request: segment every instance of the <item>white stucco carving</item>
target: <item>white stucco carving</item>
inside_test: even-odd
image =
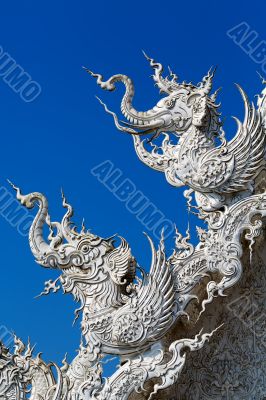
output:
[[[133,107],[134,86],[130,77],[118,74],[105,81],[102,76],[88,71],[103,89],[114,90],[116,82],[122,82],[127,88],[120,108],[128,123],[120,123],[116,114],[110,111],[119,130],[132,134],[137,155],[148,166],[164,173],[168,182],[177,187],[187,186],[185,193],[190,208],[196,210],[199,219],[204,220],[206,229],[198,228],[199,242],[195,247],[190,241],[189,235],[183,237],[177,230],[174,250],[170,255],[165,247],[163,231],[159,245],[155,245],[151,238],[147,237],[151,250],[151,263],[146,272],[140,268],[127,241],[123,238],[102,238],[83,227],[79,231],[72,221],[73,209],[62,195],[63,207],[67,210],[61,221],[55,221],[50,217],[47,198],[41,193],[35,192],[24,195],[18,187],[12,185],[21,204],[30,209],[36,207],[37,211],[29,233],[30,248],[36,261],[43,267],[58,270],[58,279],[46,282],[42,296],[61,289],[81,304],[75,315],[81,314],[82,339],[77,357],[69,365],[65,359],[62,367],[47,364],[38,356],[33,356],[31,346],[26,347],[17,337],[14,353],[2,345],[0,355],[0,399],[24,400],[28,389],[32,400],[126,400],[137,390],[142,390],[147,382],[152,382],[149,398],[177,383],[191,351],[203,355],[209,339],[218,341],[222,330],[218,324],[208,331],[200,331],[171,341],[166,345],[165,339],[178,324],[183,316],[190,313],[192,301],[199,300],[198,326],[210,304],[229,293],[228,289],[238,286],[242,276],[243,237],[248,241],[251,258],[256,238],[261,234],[266,213],[266,193],[255,191],[255,179],[265,164],[265,89],[259,97],[257,107],[251,103],[242,88],[238,86],[245,105],[245,117],[243,122],[237,121],[237,133],[231,141],[226,140],[216,102],[217,91],[211,94],[215,70],[210,70],[198,85],[179,81],[173,72],[166,78],[162,76],[162,65],[146,56],[154,72],[153,79],[164,96],[152,110],[138,113]],[[102,357],[107,354],[120,356],[121,363],[116,372],[104,382],[102,378]],[[203,291],[207,294],[202,300],[197,294]],[[49,229],[49,236],[45,236],[45,227]],[[194,376],[192,372],[188,377],[193,382]],[[150,135],[148,142],[142,136]],[[192,205],[194,192],[196,204]]]

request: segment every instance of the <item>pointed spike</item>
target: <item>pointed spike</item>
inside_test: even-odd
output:
[[[65,193],[64,194],[63,189],[61,189],[63,203],[63,207],[66,208],[70,211],[72,211],[72,207],[71,206],[68,202],[66,198]]]
[[[217,66],[211,66],[207,74],[208,79],[209,78],[213,78],[217,70]]]
[[[62,199],[63,207],[67,207],[68,206],[67,201],[65,194],[63,190],[63,188],[61,188],[61,195]]]
[[[85,221],[83,217],[82,221],[82,225],[81,234],[85,234],[86,232]]]
[[[14,184],[8,179],[7,180],[7,181],[16,192],[17,196],[17,199],[20,200],[21,196],[21,191],[19,187],[18,187]]]
[[[215,65],[213,69],[212,76],[214,76],[215,75],[218,68],[218,65]]]
[[[256,71],[262,82],[262,84],[266,84],[266,81],[262,75],[257,71]]]
[[[212,81],[217,68],[217,66],[213,67],[215,68],[211,67],[209,70],[207,74],[203,77],[202,82],[199,83],[198,86],[204,95],[208,95],[212,88]]]
[[[11,186],[11,187],[16,190],[19,188],[17,187],[8,179],[7,180],[7,181]]]
[[[96,94],[95,97],[105,109],[106,112],[110,111],[108,110],[106,105]]]
[[[144,50],[142,50],[142,52],[145,58],[149,61],[153,60],[148,56]]]
[[[215,102],[220,91],[221,91],[222,87],[220,87],[210,96],[211,100]]]
[[[172,82],[177,82],[175,81],[179,78],[178,77],[175,73],[174,74],[170,67],[169,65],[168,68],[169,72],[171,79],[172,77]]]
[[[94,77],[94,76],[98,74],[93,73],[91,70],[84,66],[82,66],[82,69],[86,70],[84,71],[86,72],[92,76]]]

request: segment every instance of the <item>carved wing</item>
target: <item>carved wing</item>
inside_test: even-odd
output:
[[[244,101],[245,109],[245,117],[243,123],[234,117],[237,123],[238,127],[236,135],[229,143],[225,143],[220,147],[207,152],[200,162],[200,168],[201,174],[207,177],[208,185],[208,189],[215,189],[224,193],[229,193],[248,189],[248,185],[254,177],[262,162],[265,150],[265,134],[263,130],[262,122],[260,113],[256,110],[253,103],[249,103],[247,95],[241,87],[237,85]]]
[[[147,236],[152,249],[152,262],[149,274],[145,275],[144,279],[141,285],[137,290],[135,296],[131,297],[125,306],[121,308],[114,322],[116,326],[116,340],[119,342],[125,342],[134,344],[139,343],[156,340],[164,334],[170,327],[174,319],[174,308],[175,302],[174,285],[170,268],[166,260],[163,240],[162,238],[157,252],[151,239]],[[133,328],[130,331],[129,327]]]

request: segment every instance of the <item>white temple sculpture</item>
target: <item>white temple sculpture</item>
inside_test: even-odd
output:
[[[170,71],[170,77],[162,77],[162,65],[146,56],[154,70],[153,79],[164,96],[152,110],[138,113],[133,107],[134,86],[130,77],[118,74],[105,81],[102,76],[87,70],[104,90],[115,90],[115,82],[122,82],[127,88],[121,104],[121,110],[128,122],[120,123],[116,114],[105,108],[112,115],[119,130],[132,134],[137,155],[149,167],[164,172],[168,182],[177,187],[187,186],[185,193],[189,206],[206,225],[206,229],[198,228],[199,243],[195,246],[190,241],[189,232],[184,238],[177,230],[174,250],[170,255],[165,248],[163,233],[157,247],[147,235],[151,250],[151,263],[149,272],[145,272],[137,263],[126,240],[118,237],[103,238],[91,233],[84,227],[79,231],[72,222],[73,210],[63,194],[63,207],[67,210],[61,222],[52,222],[46,197],[37,191],[24,195],[13,183],[17,198],[24,207],[38,209],[29,234],[29,241],[34,258],[42,267],[59,270],[58,280],[46,282],[43,294],[47,295],[62,288],[64,293],[71,293],[80,304],[76,317],[81,313],[82,338],[78,354],[71,363],[63,359],[63,365],[46,364],[39,355],[34,356],[30,345],[26,346],[15,336],[15,350],[0,347],[0,399],[63,400],[113,400],[165,398],[185,399],[185,391],[177,389],[184,368],[187,377],[186,362],[189,358],[189,369],[195,368],[190,352],[205,353],[213,340],[217,343],[223,328],[217,323],[208,330],[202,331],[204,315],[208,307],[230,293],[230,288],[238,286],[243,273],[243,239],[249,242],[249,254],[252,259],[255,243],[263,229],[263,219],[266,215],[266,192],[258,190],[257,181],[265,166],[265,89],[258,98],[257,107],[250,103],[243,89],[238,85],[245,107],[244,122],[237,120],[237,133],[231,141],[226,140],[216,102],[217,91],[211,95],[214,71],[210,71],[198,85],[178,81],[176,75]],[[102,380],[102,359],[109,354],[120,357],[120,364],[115,373],[106,380]],[[189,317],[191,322],[195,316],[193,309],[196,302],[199,310],[196,318],[198,329],[188,323],[186,333],[180,326],[182,319]],[[191,399],[216,398],[198,394],[193,397]],[[190,373],[190,385],[196,384],[196,376]],[[47,225],[50,231],[48,238],[45,234]]]

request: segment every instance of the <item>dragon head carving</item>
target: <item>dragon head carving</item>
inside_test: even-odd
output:
[[[121,81],[126,87],[126,92],[121,103],[121,112],[128,121],[120,124],[116,114],[108,110],[106,106],[100,101],[105,107],[106,111],[113,115],[116,126],[121,131],[136,135],[143,135],[151,133],[156,137],[162,132],[172,132],[181,135],[188,130],[191,125],[203,128],[212,126],[213,130],[217,130],[219,123],[219,119],[217,111],[218,105],[215,104],[217,92],[210,96],[215,69],[210,69],[208,73],[198,85],[184,82],[180,83],[177,80],[177,75],[170,70],[169,77],[162,77],[163,69],[162,65],[150,58],[144,53],[154,71],[153,79],[160,92],[165,95],[152,109],[142,112],[137,111],[132,105],[134,94],[134,86],[132,81],[128,76],[120,74],[114,75],[108,81],[103,81],[102,75],[94,73],[87,69],[85,70],[96,78],[101,88],[110,91],[115,90],[115,83]]]
[[[61,271],[60,281],[65,292],[73,294],[76,300],[80,301],[83,305],[89,298],[94,303],[93,307],[100,308],[107,305],[111,306],[123,301],[121,297],[126,290],[127,285],[131,283],[135,276],[135,262],[128,244],[122,237],[119,247],[114,247],[114,237],[104,239],[89,232],[82,225],[82,229],[79,233],[71,221],[73,210],[66,200],[63,194],[63,205],[67,210],[61,222],[52,222],[48,213],[48,204],[46,198],[40,193],[35,192],[27,195],[22,195],[19,189],[13,186],[17,193],[17,199],[28,208],[32,208],[35,204],[39,204],[39,209],[31,227],[29,235],[30,246],[37,263],[46,268],[56,269]],[[47,281],[44,294],[48,294],[51,290],[56,291],[60,286],[56,287],[55,282]],[[46,241],[45,234],[45,226],[49,228],[50,232]]]
[[[80,302],[80,307],[76,312],[76,318],[82,313],[82,333],[88,343],[91,339],[91,334],[102,343],[104,353],[127,354],[137,351],[132,344],[137,344],[144,348],[153,343],[156,337],[162,337],[163,333],[168,330],[175,320],[174,315],[179,316],[174,311],[177,307],[175,296],[173,279],[171,269],[166,259],[163,236],[157,252],[154,246],[152,240],[148,237],[152,250],[152,258],[150,274],[143,273],[142,282],[136,275],[136,262],[126,241],[122,238],[119,246],[114,247],[114,238],[103,239],[88,232],[84,226],[79,233],[71,221],[73,210],[63,195],[63,205],[67,210],[61,222],[52,222],[48,213],[48,204],[46,198],[40,193],[35,192],[27,195],[22,195],[19,189],[13,185],[16,191],[18,200],[27,207],[31,208],[36,204],[40,206],[30,229],[29,236],[30,247],[37,262],[44,267],[62,271],[60,277],[55,281],[47,281],[43,295],[48,294],[61,288],[55,284],[59,279],[65,293],[72,293],[75,299]],[[49,228],[50,232],[46,240],[45,228]],[[134,322],[137,317],[138,322],[134,328]],[[190,301],[189,296],[186,301]],[[136,283],[133,282],[136,277]]]
[[[171,71],[169,77],[163,77],[163,66],[145,55],[154,71],[153,79],[162,94],[166,95],[152,109],[144,112],[138,112],[133,107],[134,86],[130,78],[124,75],[115,75],[107,81],[103,81],[102,76],[87,70],[92,76],[97,77],[97,82],[103,89],[114,90],[116,82],[120,81],[126,85],[126,91],[121,104],[121,111],[129,122],[120,123],[115,113],[109,111],[104,104],[105,110],[113,116],[117,128],[133,135],[134,145],[138,157],[146,165],[165,174],[166,180],[175,187],[189,186],[190,194],[194,192],[197,209],[206,212],[210,212],[233,203],[236,193],[245,196],[254,192],[254,179],[258,170],[264,165],[265,147],[265,88],[258,99],[258,105],[257,110],[253,102],[249,102],[247,94],[240,86],[236,84],[244,102],[245,114],[243,122],[236,118],[237,128],[236,135],[228,142],[217,109],[220,105],[216,103],[217,91],[210,96],[215,69],[209,71],[198,85],[184,82],[178,82],[176,75]],[[164,140],[153,142],[163,132]],[[142,139],[141,135],[153,134],[150,139]]]

